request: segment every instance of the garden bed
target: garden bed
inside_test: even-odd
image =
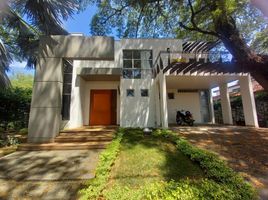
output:
[[[99,164],[96,170],[96,177],[88,182],[86,188],[80,191],[81,199],[177,199],[252,199],[256,198],[254,189],[214,154],[198,149],[169,131],[163,130],[155,130],[152,135],[144,135],[141,129],[120,129],[117,137],[113,142],[101,155]]]

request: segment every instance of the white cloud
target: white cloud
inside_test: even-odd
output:
[[[25,61],[21,62],[15,61],[11,63],[10,67],[11,69],[14,68],[25,68],[26,64],[26,62]]]

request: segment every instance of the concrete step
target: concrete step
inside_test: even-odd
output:
[[[90,135],[74,135],[68,134],[70,135],[60,135],[55,138],[55,142],[59,143],[74,142],[81,142],[100,141],[112,141],[113,137],[113,135],[98,135],[94,136]]]
[[[80,132],[115,132],[116,130],[116,128],[97,128],[83,127],[83,128],[67,129],[62,130],[59,132],[63,133],[67,133]]]
[[[69,131],[67,132],[61,132],[60,131],[59,136],[75,136],[73,137],[78,136],[95,136],[93,137],[97,136],[95,137],[100,136],[112,136],[114,135],[114,131]]]
[[[17,150],[22,151],[30,151],[53,150],[77,150],[96,149],[105,149],[106,147],[110,142],[104,141],[100,142],[86,142],[80,143],[74,142],[58,143],[57,142],[51,143],[47,143],[37,144],[31,143],[23,144],[19,145]]]

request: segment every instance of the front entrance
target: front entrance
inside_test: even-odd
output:
[[[115,90],[91,90],[90,95],[90,119],[89,124],[92,125],[116,125],[116,99],[117,91]]]

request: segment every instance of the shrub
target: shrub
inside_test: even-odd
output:
[[[8,135],[4,137],[1,137],[0,140],[0,147],[11,146],[20,144],[19,143],[19,142],[17,138],[13,136]]]
[[[227,186],[230,190],[234,192],[236,199],[250,200],[256,198],[256,193],[252,186],[244,180],[239,174],[235,172],[229,167],[228,167],[226,163],[218,158],[218,156],[210,152],[196,148],[187,141],[178,137],[177,138],[176,142],[179,150],[186,155],[189,156],[192,161],[199,163],[206,173],[207,177],[215,181],[220,184]]]
[[[30,89],[16,88],[7,88],[9,89],[0,90],[0,126],[2,126],[6,131],[9,127],[10,128],[17,130],[27,127],[30,109],[31,97],[32,90]]]
[[[28,129],[27,128],[23,128],[19,130],[19,134],[23,135],[27,135],[28,133]]]

